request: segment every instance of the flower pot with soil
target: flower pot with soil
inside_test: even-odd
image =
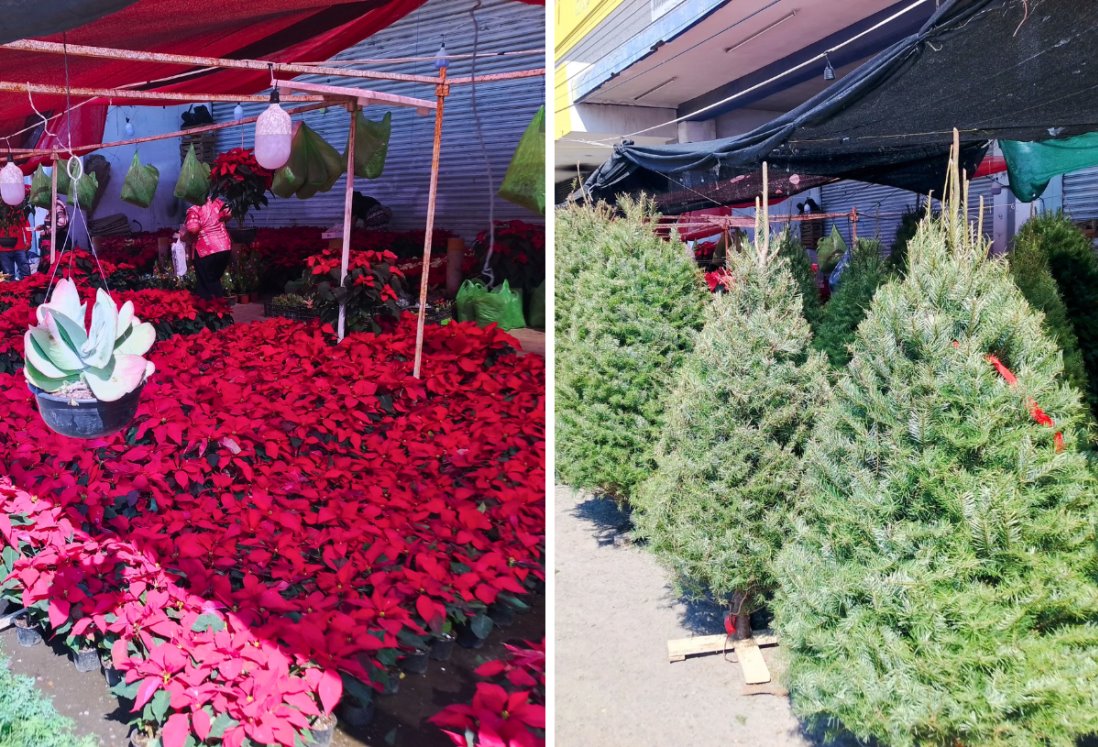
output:
[[[376,707],[372,698],[365,700],[345,696],[338,708],[339,720],[353,728],[363,728],[371,723],[375,715]]]
[[[430,650],[430,658],[439,661],[448,661],[452,656],[456,639],[452,633],[442,633],[431,643]]]
[[[122,673],[117,669],[113,667],[113,660],[109,655],[105,654],[100,657],[100,663],[107,684],[109,688],[113,688],[123,681]]]
[[[427,673],[430,657],[428,650],[417,650],[404,658],[401,662],[402,669],[405,673],[422,675]]]
[[[150,747],[158,737],[158,731],[155,725],[150,723],[136,725],[130,735],[130,739],[129,743],[130,747]]]
[[[84,328],[86,304],[81,303],[75,283],[63,278],[48,301],[37,308],[38,325],[25,332],[25,376],[28,386],[37,399],[39,412],[47,426],[59,434],[76,438],[97,438],[122,430],[134,417],[145,381],[156,369],[144,356],[155,342],[156,332],[151,324],[142,322],[135,316],[132,302],[127,301],[120,309],[105,291],[98,288],[90,327]]]
[[[27,614],[22,614],[14,619],[14,623],[17,633],[17,640],[20,646],[27,647],[31,647],[44,642],[40,631],[29,618]]]
[[[311,747],[330,747],[333,739],[337,722],[337,717],[333,714],[318,717],[311,727],[309,734],[311,738],[310,743]]]
[[[85,648],[71,651],[71,657],[77,671],[83,673],[95,671],[100,668],[100,663],[97,650],[94,648]]]
[[[457,627],[457,641],[460,646],[469,649],[480,649],[484,644],[486,639],[493,629],[493,621],[488,615],[482,614]]]

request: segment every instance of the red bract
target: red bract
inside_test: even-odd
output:
[[[526,643],[525,647],[507,645],[508,655],[505,659],[486,662],[477,669],[477,675],[487,679],[503,677],[503,684],[480,682],[470,705],[458,704],[449,706],[428,720],[443,729],[456,747],[534,747],[545,744],[545,639],[539,644]],[[472,735],[472,743],[466,736]]]
[[[465,324],[427,327],[423,380],[410,377],[415,335],[414,317],[406,316],[390,334],[352,334],[337,346],[320,326],[277,320],[173,336],[153,348],[158,375],[149,381],[133,424],[117,435],[88,442],[68,441],[45,430],[19,372],[0,374],[5,416],[0,423],[0,469],[27,493],[0,481],[0,545],[18,550],[7,597],[35,605],[32,614],[56,634],[94,640],[112,652],[114,666],[123,672],[139,718],[160,719],[165,747],[183,745],[188,734],[202,735],[220,713],[232,720],[222,742],[291,745],[319,714],[331,712],[343,689],[337,671],[381,690],[388,663],[410,649],[405,640],[478,615],[502,593],[522,594],[544,575],[544,370],[540,358],[516,355],[513,340],[497,329]],[[522,699],[486,690],[478,702],[488,710],[515,712],[523,731],[538,720],[538,709]],[[132,296],[143,319],[151,309],[178,314],[175,296],[142,290]],[[518,745],[524,738],[505,723],[492,727]],[[12,306],[9,311],[25,330],[30,308]],[[514,684],[526,667],[511,668],[504,681]]]

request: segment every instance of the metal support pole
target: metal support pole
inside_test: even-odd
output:
[[[435,122],[432,160],[425,232],[417,325],[417,331],[413,375],[417,379],[421,377],[422,355],[427,297],[436,201],[438,176],[440,161],[441,142],[444,101],[449,92],[449,87],[446,81],[446,68],[442,67],[440,71],[439,83],[436,89],[437,103]]]
[[[50,216],[50,257],[51,271],[55,267],[56,257],[56,245],[57,223],[56,206],[58,198],[58,161],[55,153],[52,158],[51,181],[51,202],[48,208],[47,216]]]
[[[345,198],[343,221],[343,237],[340,282],[340,288],[344,286],[349,267],[349,257],[352,228],[351,218],[355,173],[355,135],[358,106],[357,101],[350,104],[348,108],[350,115],[350,126],[347,156]],[[342,341],[345,335],[346,303],[342,302],[339,308],[337,331],[338,340]]]

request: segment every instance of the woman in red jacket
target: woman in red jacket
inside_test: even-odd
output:
[[[212,199],[201,205],[196,205],[188,209],[184,228],[194,242],[196,258],[194,263],[197,283],[196,291],[201,298],[209,299],[226,295],[220,281],[231,258],[231,240],[224,224],[231,215],[221,199]]]

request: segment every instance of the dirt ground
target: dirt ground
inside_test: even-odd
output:
[[[530,600],[534,607],[529,613],[516,615],[512,626],[495,630],[480,650],[469,650],[456,646],[452,658],[445,662],[431,661],[426,675],[406,675],[396,695],[378,697],[375,717],[370,725],[359,731],[345,731],[341,726],[332,742],[335,747],[450,747],[450,740],[438,729],[425,721],[449,703],[469,702],[477,681],[473,671],[484,660],[501,657],[505,653],[504,644],[525,640],[541,641],[545,628],[544,595]],[[34,677],[41,692],[50,698],[59,712],[75,722],[78,734],[95,734],[103,747],[124,747],[129,744],[126,723],[130,716],[110,692],[100,671],[79,674],[61,648],[47,644],[26,648],[18,646],[14,627],[0,633],[0,648],[10,659],[12,672]]]
[[[715,654],[668,664],[665,645],[669,639],[722,633],[722,611],[714,606],[684,603],[671,592],[666,573],[647,552],[628,543],[629,520],[610,500],[590,498],[562,487],[556,490],[555,510],[556,586],[556,747],[663,747],[667,745],[799,747],[818,744],[803,733],[786,697],[742,694],[743,681],[739,666]],[[780,677],[780,660],[771,649],[762,649],[769,668]]]

